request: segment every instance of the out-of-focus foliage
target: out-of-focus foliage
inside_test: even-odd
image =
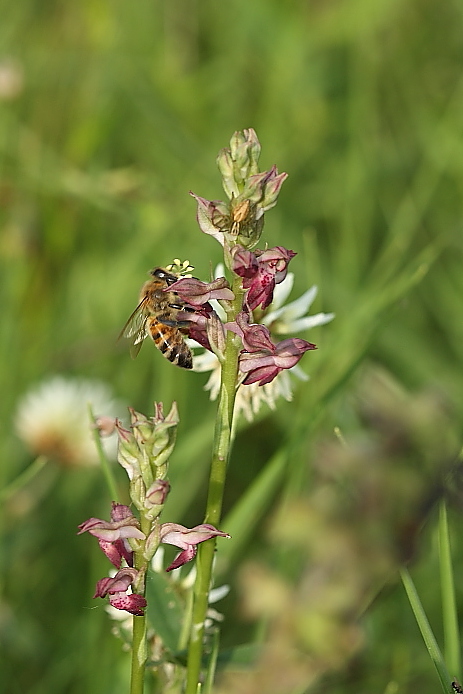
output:
[[[267,241],[294,249],[295,297],[315,282],[321,287],[314,310],[335,311],[335,322],[304,335],[320,347],[301,362],[312,380],[299,386],[294,400],[238,433],[225,509],[234,537],[223,570],[233,589],[224,603],[223,645],[231,646],[262,637],[270,644],[261,656],[264,667],[220,684],[227,693],[273,691],[373,691],[434,693],[438,684],[395,573],[399,562],[408,559],[438,637],[440,622],[432,516],[422,527],[454,464],[461,436],[463,378],[462,169],[463,103],[462,54],[463,13],[459,3],[433,0],[229,1],[146,0],[122,1],[0,0],[0,302],[1,445],[0,488],[13,479],[32,461],[12,424],[20,397],[36,383],[55,374],[105,381],[119,400],[149,414],[154,400],[177,401],[181,417],[178,444],[171,466],[170,522],[201,523],[214,408],[202,390],[206,376],[175,369],[148,343],[134,362],[116,337],[137,301],[147,270],[179,256],[189,259],[203,279],[220,258],[218,245],[198,231],[190,190],[209,199],[222,198],[214,157],[235,130],[253,126],[263,146],[262,169],[275,165],[291,174],[266,222]],[[95,547],[75,535],[76,525],[89,516],[106,517],[110,501],[98,469],[47,467],[2,509],[0,635],[2,684],[5,692],[115,694],[127,692],[128,660],[111,631],[102,601],[91,601],[95,581],[106,571]],[[451,517],[457,574],[463,558],[459,532],[461,499],[454,488],[455,512]]]
[[[268,619],[272,627],[257,668],[244,678],[246,685],[239,686],[235,677],[230,677],[223,692],[289,692],[316,682],[320,675],[338,668],[368,645],[367,620],[360,619],[384,586],[394,580],[400,565],[416,558],[420,530],[431,509],[444,492],[444,480],[455,472],[448,463],[456,445],[450,420],[437,393],[423,391],[412,397],[404,392],[385,374],[375,369],[365,371],[354,392],[355,407],[362,425],[346,440],[319,440],[311,457],[309,491],[278,504],[269,521],[266,536],[270,554],[246,561],[239,571],[244,613],[249,618]],[[389,657],[400,647],[391,639]]]

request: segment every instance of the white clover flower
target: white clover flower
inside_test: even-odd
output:
[[[311,316],[306,315],[317,294],[317,287],[313,286],[300,297],[291,303],[284,304],[292,289],[294,282],[294,273],[288,273],[284,281],[275,287],[272,303],[268,312],[263,315],[260,322],[268,327],[274,334],[285,335],[325,324],[331,321],[334,317],[334,313],[319,313]],[[236,394],[235,411],[237,418],[241,412],[250,423],[260,410],[263,403],[267,404],[270,409],[275,410],[278,398],[282,397],[288,401],[292,401],[292,376],[303,381],[307,381],[309,376],[297,365],[289,369],[281,371],[270,383],[261,386],[257,383],[239,386]],[[212,372],[204,388],[210,395],[210,400],[216,400],[219,394],[221,373],[219,361],[213,353],[206,350],[194,356],[193,361],[193,370],[197,372]],[[198,344],[193,341],[189,341],[189,347],[198,348]]]
[[[205,624],[206,628],[210,628],[216,622],[223,621],[223,615],[210,606],[221,600],[229,594],[231,587],[227,584],[222,585],[209,590],[208,601],[209,606],[206,615],[206,620]],[[195,564],[187,573],[182,575],[182,567],[172,570],[169,574],[169,578],[173,583],[177,584],[179,590],[186,592],[193,589],[196,580],[197,570]],[[151,561],[151,566],[152,570],[158,573],[164,573],[164,548],[160,546]],[[215,567],[215,557],[214,563],[213,576]]]
[[[13,100],[19,96],[23,90],[24,84],[24,74],[22,66],[15,60],[11,58],[5,58],[0,61],[0,101],[9,101]]]
[[[95,416],[116,416],[117,406],[108,387],[102,382],[80,379],[69,379],[57,376],[44,382],[23,396],[19,403],[15,419],[15,426],[17,433],[33,454],[45,456],[65,466],[84,466],[98,464],[98,455],[92,435],[89,411],[89,405]],[[117,437],[102,437],[103,448],[110,459],[116,459]]]
[[[180,585],[183,590],[188,590],[194,587],[197,573],[196,564],[187,573],[182,575],[182,567],[173,570],[168,574],[171,581]],[[160,545],[151,561],[151,569],[157,573],[164,573],[164,559],[165,555],[164,548]],[[230,590],[230,586],[225,584],[216,588],[212,588],[209,593],[208,600],[209,604],[213,604],[227,596]],[[215,566],[215,557],[214,559],[214,568]]]
[[[294,274],[289,272],[284,281],[275,287],[273,300],[271,306],[271,310],[263,316],[261,322],[269,328],[272,333],[283,335],[295,333],[328,323],[334,318],[334,313],[319,313],[311,316],[305,315],[313,302],[317,294],[318,288],[314,285],[296,300],[290,303],[284,304],[291,291],[294,281]]]
[[[236,418],[242,413],[247,421],[251,422],[258,413],[263,403],[267,404],[274,411],[276,407],[275,402],[280,396],[288,401],[292,400],[291,378],[290,373],[300,380],[306,381],[310,377],[297,365],[291,369],[281,372],[268,384],[261,386],[257,383],[249,385],[239,385],[236,396],[235,405]],[[215,401],[219,395],[221,374],[220,364],[216,356],[207,350],[193,357],[193,370],[197,372],[211,372],[204,389],[209,392],[210,400]]]
[[[280,372],[270,383],[260,386],[257,382],[250,385],[241,385],[238,389],[235,403],[236,411],[242,413],[250,423],[258,413],[263,403],[267,404],[271,410],[276,410],[276,401],[279,397],[283,397],[288,402],[292,401],[291,373],[300,380],[307,381],[309,378],[300,367],[296,365],[290,369]]]

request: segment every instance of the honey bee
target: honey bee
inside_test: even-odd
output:
[[[184,339],[183,335],[188,334],[189,321],[182,321],[177,318],[179,311],[195,311],[182,302],[175,291],[163,291],[180,278],[162,267],[157,267],[150,272],[153,279],[146,281],[141,290],[139,303],[127,321],[119,336],[131,339],[130,353],[133,359],[138,355],[145,337],[149,336],[164,356],[174,364],[187,369],[192,369],[192,354]]]

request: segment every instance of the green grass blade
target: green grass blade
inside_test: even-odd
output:
[[[455,590],[448,524],[446,502],[442,501],[440,506],[439,519],[439,553],[442,599],[442,607],[444,631],[445,653],[445,657],[450,670],[454,676],[460,678],[461,674],[460,643],[455,596]]]
[[[453,692],[452,681],[440,650],[422,605],[414,584],[410,575],[406,568],[402,568],[400,572],[403,584],[429,654],[436,668],[444,693],[449,694]]]
[[[23,488],[32,481],[37,474],[41,471],[48,461],[47,457],[42,455],[35,459],[32,464],[18,475],[19,476],[7,485],[7,486],[0,490],[0,501],[5,502],[9,500],[14,494]]]

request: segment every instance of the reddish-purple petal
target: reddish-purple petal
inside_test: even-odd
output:
[[[192,545],[196,545],[202,542],[217,536],[229,537],[228,534],[216,529],[215,527],[209,524],[201,524],[190,529],[179,524],[171,523],[165,523],[161,525],[161,542],[174,545],[182,549],[186,549]]]
[[[192,306],[202,306],[212,299],[221,300],[234,300],[234,295],[229,286],[228,281],[223,276],[210,283],[206,283],[196,278],[182,278],[170,286],[166,291],[174,291],[185,301]]]
[[[225,328],[239,335],[242,340],[244,349],[249,352],[264,351],[271,353],[275,352],[275,346],[271,340],[269,331],[266,326],[259,324],[249,324],[249,314],[243,311],[236,316],[236,321],[225,324]]]
[[[124,592],[120,592],[110,596],[109,601],[112,606],[117,609],[126,611],[136,616],[144,616],[144,609],[147,605],[146,599],[141,595],[135,593],[128,595]]]
[[[255,276],[258,270],[258,262],[255,254],[250,251],[245,249],[241,246],[238,245],[233,248],[231,252],[233,259],[232,269],[235,273],[244,278],[251,278]]]
[[[169,572],[175,569],[180,567],[195,558],[197,551],[197,546],[191,545],[186,549],[179,553],[171,564],[166,568],[166,572]]]
[[[118,571],[114,577],[106,577],[98,581],[96,585],[96,589],[94,597],[104,597],[108,594],[112,594],[118,592],[125,592],[136,578],[138,574],[137,570],[133,568],[127,568],[127,567]]]
[[[78,535],[84,532],[88,532],[99,539],[109,542],[113,542],[119,539],[131,538],[140,539],[144,539],[145,536],[139,528],[139,521],[133,515],[126,517],[118,521],[112,522],[105,521],[100,519],[92,518],[78,526],[79,530]]]
[[[111,521],[116,522],[123,520],[127,518],[133,517],[133,514],[129,506],[112,501],[111,517]]]
[[[98,540],[100,548],[104,553],[110,561],[116,568],[120,568],[123,556],[120,550],[120,546],[116,543],[108,542],[104,540]]]
[[[255,277],[250,280],[243,280],[243,287],[248,289],[246,296],[246,304],[251,311],[259,307],[259,306],[263,309],[267,308],[273,300],[273,293],[275,286],[275,281],[273,276],[260,268]]]
[[[266,384],[271,382],[278,374],[282,369],[270,364],[268,366],[264,366],[256,368],[251,370],[243,381],[243,385],[250,385],[254,383],[258,382],[260,386],[266,385]]]
[[[316,345],[312,343],[306,341],[300,338],[290,338],[279,342],[276,346],[276,353],[278,356],[297,355],[302,356],[306,351],[311,350],[317,349]]]
[[[239,367],[241,372],[247,374],[243,382],[244,385],[249,385],[257,382],[262,386],[272,381],[282,369],[289,369],[295,366],[306,351],[316,349],[315,345],[299,338],[291,338],[282,341],[273,346],[273,350],[265,349],[243,351],[240,356]],[[249,330],[254,326],[250,326],[246,329],[245,336],[247,339]],[[246,339],[242,338],[244,344]]]

